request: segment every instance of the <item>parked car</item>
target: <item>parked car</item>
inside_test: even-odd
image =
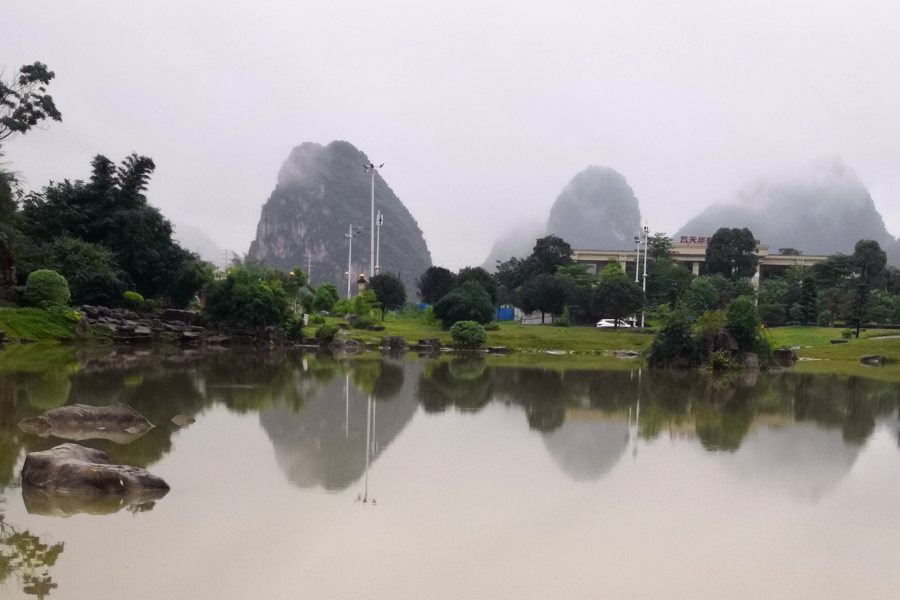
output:
[[[616,319],[601,319],[596,325],[597,328],[616,328]],[[634,321],[618,320],[618,328],[632,328],[635,326],[633,322]]]

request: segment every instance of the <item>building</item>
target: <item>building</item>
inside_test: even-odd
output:
[[[765,279],[794,265],[811,266],[825,261],[828,256],[770,254],[768,246],[757,243],[756,253],[760,260],[757,272],[752,279],[753,286],[758,286],[760,279]],[[573,250],[573,258],[576,263],[588,265],[593,273],[598,273],[610,262],[619,262],[626,271],[634,272],[636,250]],[[682,236],[677,243],[673,243],[673,260],[684,265],[696,275],[705,274],[706,247],[709,237]]]

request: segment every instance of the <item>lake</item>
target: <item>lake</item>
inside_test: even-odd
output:
[[[900,384],[868,378],[783,371],[722,377],[696,372],[652,372],[635,361],[606,361],[612,369],[564,370],[565,358],[547,357],[547,369],[504,366],[513,358],[388,358],[371,353],[343,360],[304,354],[50,349],[12,347],[0,354],[0,563],[0,596],[93,599],[403,598],[422,599],[634,598],[639,599],[883,599],[900,597],[900,507]],[[106,405],[125,402],[157,426],[128,444],[96,439],[79,442],[165,478],[172,490],[158,500],[132,503],[115,500],[80,504],[52,494],[28,495],[18,482],[24,455],[66,442],[27,433],[18,427],[20,420],[66,404]],[[182,429],[170,421],[178,414],[197,419]]]

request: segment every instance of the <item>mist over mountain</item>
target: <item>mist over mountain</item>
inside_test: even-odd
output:
[[[346,289],[348,242],[346,235],[351,224],[365,228],[354,240],[351,274],[368,273],[371,177],[362,167],[370,162],[366,155],[348,142],[334,141],[326,146],[314,143],[305,143],[293,149],[279,171],[276,187],[263,207],[255,238],[247,255],[278,268],[307,267],[307,251],[312,257],[311,279],[314,285],[330,281],[340,290]],[[380,175],[375,176],[375,207],[384,214],[384,224],[381,229],[380,271],[399,274],[411,297],[415,292],[415,279],[433,263],[421,230],[414,218]]]
[[[639,202],[624,176],[609,167],[589,166],[573,178],[560,193],[550,210],[546,226],[535,224],[524,224],[498,238],[483,266],[491,271],[495,269],[497,260],[506,260],[513,256],[524,257],[531,253],[537,238],[553,233],[570,244],[573,249],[631,249],[633,245],[633,236],[639,232],[641,220]]]
[[[624,177],[610,167],[590,166],[573,178],[560,194],[551,209],[547,224],[548,232],[559,236],[565,240],[575,249],[630,249],[633,245],[633,237],[640,228],[641,217],[638,200]]]
[[[525,257],[532,253],[536,240],[547,235],[546,223],[534,221],[521,224],[515,228],[501,235],[495,242],[488,257],[481,266],[491,272],[496,269],[497,261],[504,262],[513,257]]]
[[[793,247],[807,254],[822,255],[837,253],[852,253],[855,243],[862,238],[876,240],[891,254],[895,254],[895,239],[889,232],[869,193],[855,172],[839,156],[817,160],[800,171],[779,179],[761,180],[744,188],[733,201],[711,206],[692,219],[676,233],[676,240],[681,236],[712,236],[719,227],[748,227],[761,242],[776,252],[778,248]]]
[[[173,238],[177,240],[182,247],[192,252],[199,254],[203,260],[214,264],[220,267],[225,264],[225,256],[226,249],[222,248],[214,241],[202,230],[196,227],[185,224],[185,223],[173,222]],[[228,249],[228,257],[229,261],[235,253]]]

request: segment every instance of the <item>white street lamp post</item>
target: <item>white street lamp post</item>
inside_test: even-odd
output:
[[[642,239],[640,235],[634,237],[636,245],[637,250],[636,250],[635,273],[635,283],[639,283],[640,260],[641,250],[641,245]]]
[[[359,226],[354,234],[354,227],[351,223],[349,227],[349,233],[344,235],[349,239],[348,260],[347,281],[347,299],[349,300],[351,297],[352,265],[352,239],[360,234],[363,228]]]
[[[380,230],[383,223],[383,213],[379,210],[376,218],[377,236],[375,263],[375,274],[378,274],[380,271]]]
[[[369,265],[370,269],[370,277],[376,274],[375,247],[375,219],[374,194],[376,167],[373,163],[364,166],[366,172],[371,172],[371,195],[370,248],[370,261]],[[383,163],[376,168],[382,168],[384,163]]]
[[[647,262],[649,238],[649,227],[645,226],[643,230],[644,246],[644,256],[643,279],[643,290],[645,296],[646,294],[648,272],[647,271]],[[645,311],[642,309],[641,322],[641,326],[643,329],[645,322]]]

